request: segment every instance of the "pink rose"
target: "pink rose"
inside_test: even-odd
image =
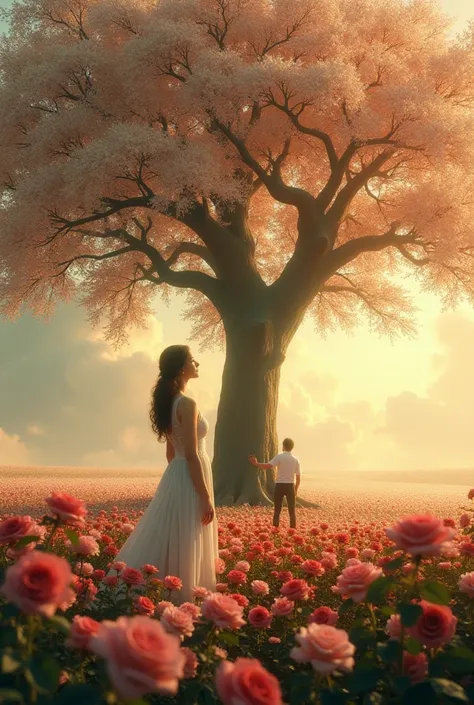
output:
[[[245,624],[243,617],[243,609],[232,597],[216,592],[208,596],[202,603],[202,613],[204,618],[212,622],[217,626],[221,628],[238,629]]]
[[[144,584],[144,577],[140,570],[128,567],[120,573],[120,577],[127,585],[132,586],[138,586]]]
[[[246,561],[242,560],[237,563],[234,567],[235,570],[242,571],[246,573],[250,571],[250,565],[251,564]]]
[[[401,636],[401,622],[400,615],[395,614],[390,616],[386,623],[385,632],[389,635],[391,640],[399,640]]]
[[[91,638],[98,633],[100,626],[99,622],[89,617],[85,616],[75,615],[73,618],[69,635],[65,643],[70,648],[83,649],[87,649]]]
[[[193,588],[193,596],[197,599],[203,599],[209,594],[209,590],[207,588],[200,586],[196,586],[194,587]]]
[[[374,557],[376,553],[374,549],[366,548],[361,551],[361,557],[366,560],[372,560]]]
[[[107,661],[107,670],[111,683],[122,699],[136,699],[146,694],[156,692],[165,695],[175,695],[178,689],[179,681],[184,675],[185,656],[180,649],[180,639],[167,633],[161,623],[146,616],[137,616],[133,617],[120,617],[116,622],[106,621],[102,622],[98,634],[90,640],[90,649]]]
[[[182,647],[181,651],[185,658],[184,669],[184,679],[191,679],[195,677],[197,672],[198,660],[196,655],[190,648],[186,647]]]
[[[307,559],[302,563],[301,567],[304,572],[309,575],[313,577],[317,577],[321,576],[325,573],[325,569],[320,561],[313,560],[311,559]]]
[[[167,607],[173,606],[172,602],[163,600],[165,601],[160,601],[157,605],[155,611],[155,615],[157,616],[161,616]]]
[[[233,593],[229,595],[236,601],[238,605],[245,609],[249,604],[249,601],[247,597],[239,593]]]
[[[440,554],[445,546],[451,542],[454,536],[455,532],[451,527],[445,526],[443,520],[429,515],[413,515],[402,518],[392,527],[386,529],[386,535],[395,543],[397,547],[414,556],[422,555],[427,556],[435,556]]]
[[[325,570],[331,570],[337,567],[338,563],[336,556],[331,555],[327,555],[322,557],[321,562],[322,565]]]
[[[324,675],[328,675],[336,671],[352,671],[354,664],[354,657],[355,647],[350,641],[346,631],[327,625],[312,623],[306,628],[301,628],[295,637],[300,646],[293,648],[290,655],[296,661],[302,663],[310,663],[315,671]]]
[[[458,586],[460,591],[464,593],[470,598],[474,598],[474,572],[469,572],[471,573],[466,573],[461,575],[458,582]]]
[[[327,624],[331,626],[335,625],[338,619],[338,613],[330,608],[326,606],[320,606],[312,612],[308,620],[309,623],[323,624]]]
[[[164,580],[164,585],[168,590],[173,591],[177,591],[182,589],[183,584],[180,578],[175,576],[166,576]]]
[[[272,614],[263,606],[256,606],[249,611],[248,616],[248,620],[250,624],[254,627],[264,629],[268,628],[271,624],[272,620]]]
[[[456,631],[457,619],[453,614],[449,607],[430,603],[423,600],[419,604],[424,612],[413,627],[407,628],[407,633],[426,647],[431,648],[437,648],[451,641]]]
[[[68,547],[72,549],[75,553],[84,556],[95,556],[99,555],[100,551],[99,545],[95,539],[91,536],[80,536],[77,544],[73,544],[70,542],[68,542]]]
[[[118,577],[114,575],[113,576],[109,575],[107,575],[103,578],[103,582],[106,586],[111,587],[116,587],[118,584]]]
[[[276,598],[275,599],[271,607],[271,611],[274,616],[288,616],[292,614],[294,609],[294,602],[285,597]]]
[[[222,661],[216,672],[216,688],[218,696],[224,705],[283,705],[281,689],[277,678],[268,672],[257,659],[237,658],[236,662]]]
[[[407,652],[404,652],[403,657],[403,674],[409,677],[413,685],[424,681],[428,673],[428,663],[426,655],[422,652],[416,655],[413,655]]]
[[[134,601],[134,606],[138,613],[142,615],[150,616],[154,615],[155,610],[155,606],[151,599],[145,596],[138,596]]]
[[[13,544],[22,538],[29,536],[37,536],[40,541],[43,538],[46,532],[45,527],[38,525],[34,519],[28,515],[23,515],[19,516],[11,516],[1,522],[0,527],[0,544]]]
[[[182,639],[191,636],[194,630],[193,618],[189,612],[173,605],[174,606],[168,606],[163,612],[160,620],[167,632],[171,634],[174,634]]]
[[[105,571],[101,569],[96,569],[92,572],[91,576],[93,580],[102,581],[105,577]]]
[[[52,492],[51,496],[45,500],[49,506],[51,513],[61,520],[67,523],[71,523],[75,525],[82,525],[84,522],[84,518],[87,514],[87,510],[83,501],[65,492]]]
[[[371,583],[381,576],[383,572],[382,569],[375,566],[369,562],[366,563],[360,563],[346,567],[338,577],[336,586],[332,590],[345,598],[351,598],[354,602],[359,603],[365,599]]]
[[[295,601],[307,599],[309,594],[310,590],[309,586],[305,580],[301,579],[289,579],[280,589],[280,594],[286,597],[290,600]]]
[[[474,499],[474,489],[471,489],[468,494],[468,499],[470,500]]]
[[[463,528],[467,528],[471,523],[471,518],[469,514],[468,513],[464,513],[460,516],[459,523],[460,527]]]
[[[186,602],[180,605],[180,609],[188,612],[194,621],[195,621],[202,615],[200,607],[193,603],[189,602]]]
[[[17,563],[7,569],[6,578],[1,590],[7,600],[17,605],[21,611],[27,614],[41,614],[48,617],[53,616],[58,609],[66,609],[75,601],[74,592],[71,587],[73,577],[69,563],[64,559],[49,553],[37,551],[32,551],[26,555],[20,558]]]
[[[158,573],[159,571],[157,567],[153,565],[149,564],[144,564],[141,569],[142,573],[149,575],[154,575]]]
[[[122,572],[127,566],[126,562],[120,561],[116,561],[111,564],[110,569],[110,570],[114,570],[118,573]]]
[[[246,574],[242,571],[237,570],[233,569],[227,574],[227,578],[230,584],[241,585],[245,584],[247,579]]]
[[[254,580],[251,584],[251,588],[254,595],[260,596],[264,596],[269,594],[269,587],[267,583],[263,581],[259,580]]]

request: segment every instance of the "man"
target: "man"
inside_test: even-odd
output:
[[[296,497],[300,482],[301,475],[299,462],[296,456],[292,453],[294,446],[293,440],[289,438],[284,438],[282,445],[283,452],[277,455],[268,463],[259,463],[254,455],[249,456],[249,460],[256,468],[263,469],[268,469],[277,468],[277,472],[274,496],[274,509],[273,526],[278,527],[284,497],[287,497],[287,503],[290,520],[290,528],[296,528]]]

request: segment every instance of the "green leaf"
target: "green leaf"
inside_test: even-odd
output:
[[[331,690],[323,689],[320,694],[321,705],[344,705],[345,701],[345,698],[343,694]]]
[[[469,702],[467,694],[462,686],[450,680],[438,678],[436,679],[430,679],[430,684],[435,692],[436,693],[444,696],[456,702]]]
[[[47,693],[53,693],[58,687],[59,683],[60,667],[58,662],[52,656],[36,656],[31,662],[25,674],[30,683],[34,684],[40,692]]]
[[[349,636],[351,643],[357,646],[360,646],[369,642],[373,640],[374,636],[373,632],[368,629],[364,626],[354,626],[350,631]]]
[[[399,642],[395,640],[390,640],[387,642],[382,644],[378,644],[377,651],[382,659],[386,663],[396,663],[400,659],[401,655],[402,648]]]
[[[240,640],[238,634],[231,632],[221,632],[218,637],[218,640],[223,642],[228,645],[233,646],[239,646]]]
[[[397,690],[398,693],[402,694],[406,692],[412,686],[412,682],[410,678],[407,676],[400,676],[395,679],[395,686]]]
[[[24,699],[22,693],[11,689],[6,689],[0,688],[0,703],[23,703]]]
[[[398,610],[400,615],[401,623],[406,627],[410,627],[414,626],[423,613],[421,606],[417,604],[408,603],[410,604],[403,604],[399,605]]]
[[[394,571],[400,568],[405,564],[406,560],[407,559],[403,556],[397,557],[399,558],[394,559],[386,564],[384,565],[385,569]]]
[[[423,647],[418,641],[411,637],[407,637],[404,641],[404,647],[407,652],[412,655],[417,655],[421,652]]]
[[[18,607],[12,603],[8,603],[3,605],[1,609],[2,617],[2,621],[5,622],[20,615],[21,613]]]
[[[75,546],[79,544],[79,536],[76,531],[70,528],[66,527],[63,528],[64,532],[69,540],[73,546]]]
[[[403,695],[403,705],[436,705],[437,701],[437,696],[430,684],[428,682],[424,682],[415,685],[407,690]]]
[[[7,674],[14,673],[21,665],[19,661],[14,658],[11,654],[7,652],[2,654],[1,661],[1,669],[3,674]]]
[[[394,614],[395,612],[394,608],[388,605],[384,605],[379,608],[379,612],[384,616],[388,618]]]
[[[384,674],[384,669],[376,668],[368,668],[360,669],[360,668],[352,673],[348,680],[348,688],[351,694],[360,694],[367,691],[375,689],[380,679]]]
[[[448,650],[437,655],[432,661],[430,671],[431,675],[436,675],[445,670],[456,675],[462,675],[469,674],[474,672],[474,651],[465,647],[461,647]]]
[[[370,693],[366,693],[363,698],[363,705],[383,705],[384,702],[388,702],[384,698],[382,694],[378,692],[372,692]]]
[[[420,585],[419,590],[421,597],[425,600],[432,603],[442,605],[449,605],[451,597],[447,588],[444,584],[437,581],[431,581],[427,580]]]
[[[72,684],[64,686],[58,695],[53,699],[53,705],[101,705],[102,701],[101,693],[100,689],[89,684]]]
[[[393,579],[387,576],[381,576],[371,583],[367,594],[366,601],[375,604],[382,602],[385,598],[390,589],[395,585]]]
[[[23,548],[33,542],[36,542],[40,540],[40,537],[36,535],[32,535],[28,536],[25,536],[18,540],[15,545],[15,549],[19,549]]]
[[[338,610],[338,614],[341,616],[347,613],[351,608],[355,606],[355,604],[351,598],[348,599],[343,601],[339,607]]]
[[[71,626],[70,622],[64,617],[59,615],[55,615],[49,618],[49,624],[54,628],[61,633],[65,635],[69,635]]]

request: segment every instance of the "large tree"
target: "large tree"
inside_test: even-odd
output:
[[[120,345],[128,325],[141,323],[150,312],[156,290],[168,296],[171,287],[191,291],[190,312],[197,332],[213,339],[224,331],[226,356],[215,438],[214,470],[217,500],[221,503],[264,502],[273,478],[261,479],[246,462],[249,451],[267,460],[276,450],[276,414],[280,371],[288,346],[306,314],[315,314],[318,325],[351,324],[366,311],[376,327],[392,333],[412,330],[412,303],[402,280],[407,274],[451,303],[473,295],[474,57],[473,28],[457,40],[449,39],[449,23],[431,0],[48,0],[18,0],[8,14],[10,30],[1,47],[0,123],[3,194],[0,216],[0,299],[4,316],[14,317],[25,307],[47,314],[59,299],[81,296],[94,323],[106,316],[109,338]]]

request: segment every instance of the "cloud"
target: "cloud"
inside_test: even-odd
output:
[[[61,305],[48,323],[27,315],[12,323],[3,323],[0,327],[0,424],[8,438],[21,439],[23,455],[17,450],[14,456],[20,462],[54,465],[108,465],[129,466],[140,465],[153,467],[163,464],[164,453],[150,429],[148,413],[150,394],[157,372],[156,358],[162,344],[161,325],[151,317],[148,329],[132,335],[130,345],[115,354],[99,332],[90,330],[83,309],[70,305]],[[10,440],[8,458],[12,455],[11,447],[14,442]],[[7,456],[2,452],[0,456],[4,463]]]
[[[435,379],[429,387],[424,397],[407,391],[387,399],[384,423],[379,431],[391,439],[397,448],[401,464],[408,468],[423,467],[437,469],[451,467],[472,467],[474,460],[474,437],[473,430],[474,408],[474,367],[472,363],[472,351],[474,347],[474,322],[461,314],[445,314],[437,319],[436,331],[441,351],[434,356]]]
[[[31,452],[17,434],[9,435],[0,427],[0,456],[3,465],[8,465],[17,466],[26,465],[31,462]]]

